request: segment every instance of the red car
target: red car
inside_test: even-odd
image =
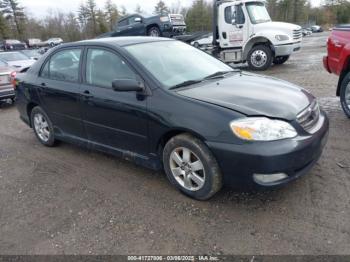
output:
[[[346,115],[350,118],[350,25],[339,25],[334,28],[328,40],[327,47],[328,51],[328,55],[324,57],[323,62],[325,67],[328,72],[336,74],[340,76],[337,89],[337,96],[340,96],[341,104]]]

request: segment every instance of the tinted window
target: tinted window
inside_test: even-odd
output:
[[[124,20],[123,20],[119,22],[118,21],[118,26],[127,26],[128,24],[128,20],[126,19]]]
[[[87,83],[92,85],[106,87],[111,87],[113,80],[120,79],[136,79],[136,75],[129,67],[120,57],[113,53],[105,50],[97,49],[89,49],[87,57],[86,79]]]
[[[79,66],[80,62],[81,50],[79,49],[73,49],[71,50],[64,50],[59,52],[55,54],[50,58],[49,69],[49,78],[55,80],[63,81],[78,82],[79,76]]]

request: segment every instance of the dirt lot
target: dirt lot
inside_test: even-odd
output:
[[[309,175],[280,190],[257,194],[242,194],[225,189],[209,202],[198,202],[185,197],[170,186],[163,173],[156,173],[122,160],[63,143],[58,147],[52,149],[41,146],[30,129],[19,120],[17,110],[12,105],[3,105],[0,110],[0,254],[220,254],[350,254],[350,142],[349,138],[350,122],[343,114],[335,94],[337,76],[327,74],[322,66],[322,57],[324,53],[327,33],[322,33],[305,39],[302,51],[292,57],[285,65],[271,68],[266,74],[293,82],[306,88],[316,95],[329,115],[331,122],[330,138],[322,158]]]

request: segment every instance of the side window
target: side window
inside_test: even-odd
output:
[[[127,26],[128,24],[128,19],[125,19],[119,22],[118,23],[118,27]]]
[[[230,6],[225,8],[225,22],[231,25],[234,20],[235,24],[243,24],[245,23],[245,19],[242,7],[241,5],[238,5],[234,6]]]
[[[96,86],[111,88],[113,80],[122,79],[137,79],[136,75],[122,59],[117,55],[109,51],[104,50],[100,49],[89,49],[87,54],[86,75],[86,80],[88,84]]]
[[[73,49],[69,50],[64,50],[57,53],[53,55],[50,59],[48,73],[50,79],[54,80],[63,81],[78,82],[79,78],[79,69],[81,53],[81,49]],[[45,73],[45,67],[43,71]]]
[[[242,7],[242,5],[238,5],[237,7],[236,5],[236,24],[240,24],[240,25],[245,23],[245,18],[244,13]]]
[[[233,18],[233,14],[232,10],[234,10],[234,7],[232,6],[228,6],[227,8],[226,6],[224,13],[225,11],[225,22],[228,24],[232,24],[232,21],[234,17]]]
[[[44,78],[49,78],[49,68],[50,60],[48,60],[45,65],[41,72],[40,76]]]

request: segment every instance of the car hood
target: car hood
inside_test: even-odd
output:
[[[248,73],[237,73],[236,75],[215,81],[205,82],[187,89],[178,90],[177,94],[187,97],[217,105],[242,113],[248,116],[266,116],[272,118],[284,119],[289,121],[294,120],[299,113],[309,105],[314,98],[312,95],[301,88],[283,80],[278,80],[270,77],[260,76]]]
[[[272,21],[270,22],[260,23],[253,26],[257,29],[267,29],[265,28],[272,29],[278,29],[283,31],[286,30],[290,31],[295,30],[301,29],[301,27],[297,25],[289,23],[281,22],[276,22]]]
[[[37,61],[30,59],[28,60],[12,61],[7,62],[8,65],[16,68],[20,68],[22,69],[28,67],[29,67],[34,63]]]

